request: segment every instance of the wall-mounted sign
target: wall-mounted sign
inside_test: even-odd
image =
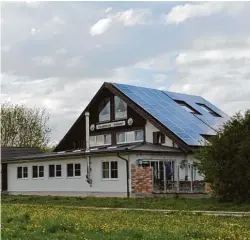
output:
[[[118,122],[113,122],[100,124],[96,125],[96,129],[98,130],[99,129],[111,128],[114,127],[125,126],[125,121],[116,121]]]

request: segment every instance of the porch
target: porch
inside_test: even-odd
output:
[[[152,174],[152,192],[156,194],[165,193],[186,193],[188,194],[192,193],[197,194],[201,193],[201,194],[205,193],[205,183],[202,176],[199,174],[197,169],[192,162],[188,162],[187,160],[178,161],[166,160],[143,160],[137,164],[142,167],[147,167],[151,168]]]

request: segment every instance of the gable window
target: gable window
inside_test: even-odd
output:
[[[105,179],[117,179],[118,177],[118,162],[116,161],[103,161],[102,164],[102,178]]]
[[[44,176],[44,166],[32,166],[32,177],[35,178],[43,178]]]
[[[156,144],[160,144],[165,143],[165,135],[160,132],[153,132],[153,143]]]
[[[133,131],[117,133],[116,140],[117,138],[117,143],[123,143],[138,142],[143,141],[144,137],[144,135],[143,130],[136,130],[138,131]]]
[[[55,177],[59,177],[63,176],[61,174],[61,165],[49,165],[49,176],[50,178]]]
[[[81,164],[79,163],[75,163],[77,164],[67,164],[67,177],[74,177],[81,176]]]
[[[122,119],[127,118],[127,104],[120,98],[116,96],[115,95],[114,101],[115,99],[115,119]]]
[[[175,102],[179,104],[182,108],[191,113],[196,114],[202,115],[200,114],[202,113],[200,113],[192,107],[185,102],[184,101],[176,100]]]
[[[106,121],[110,121],[110,98],[105,98],[101,103],[99,106],[99,121],[101,122]]]
[[[212,115],[216,117],[221,117],[219,114],[214,111],[204,104],[198,103],[196,104],[198,105],[204,110]]]
[[[111,134],[106,134],[102,135],[90,136],[90,147],[95,146],[110,145],[111,143]]]
[[[28,177],[28,167],[17,167],[17,178],[20,179],[27,179]]]

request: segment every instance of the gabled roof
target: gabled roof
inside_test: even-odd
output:
[[[222,124],[226,122],[229,118],[226,114],[203,98],[198,96],[191,95],[171,92],[148,88],[115,83],[112,84],[114,86],[143,109],[143,110],[147,112],[154,118],[187,144],[191,146],[197,146],[204,145],[205,140],[201,135],[216,135],[216,132]],[[194,114],[186,110],[179,104],[175,101],[180,101],[185,103],[195,109],[198,114]],[[213,116],[198,104],[204,105],[213,111],[219,115],[217,116]]]
[[[86,152],[86,149],[71,150],[67,151],[58,152],[54,152],[38,154],[34,154],[26,156],[15,157],[7,162],[26,161],[38,160],[49,159],[68,158],[75,157],[90,156],[110,153],[108,154],[127,153],[149,153],[153,154],[155,153],[160,154],[164,154],[183,155],[183,152],[179,149],[171,147],[164,146],[158,145],[154,145],[150,143],[145,143],[141,142],[143,143],[136,143],[126,144],[115,146],[110,146],[95,148],[90,149],[90,151]]]
[[[105,82],[73,125],[61,141],[62,143],[74,128],[75,125],[85,117],[84,114],[89,108],[101,91],[105,88],[109,89],[113,94],[120,97],[132,108],[139,114],[149,121],[178,144],[179,147],[186,152],[192,149],[191,147],[204,145],[205,140],[202,136],[211,135],[216,135],[216,131],[220,128],[219,127],[229,119],[228,115],[223,112],[215,106],[203,98],[199,96],[178,93],[148,88],[116,83],[107,83]],[[184,102],[197,112],[198,114],[191,113],[182,108],[178,103],[178,101]],[[215,116],[212,115],[198,104],[203,104],[219,115]],[[60,144],[60,142],[54,151],[58,151]]]
[[[23,147],[1,147],[1,160],[2,162],[6,162],[10,161],[14,158],[18,157],[31,155],[38,154],[42,153],[42,152],[39,148]]]

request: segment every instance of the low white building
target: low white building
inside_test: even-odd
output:
[[[193,150],[204,145],[209,136],[215,135],[217,130],[228,118],[226,114],[201,97],[121,84],[104,83],[92,100],[61,141],[53,153],[36,154],[10,159],[7,163],[7,190],[10,194],[96,196],[130,196],[175,193],[204,193],[204,184],[203,177],[198,172],[194,164]]]

